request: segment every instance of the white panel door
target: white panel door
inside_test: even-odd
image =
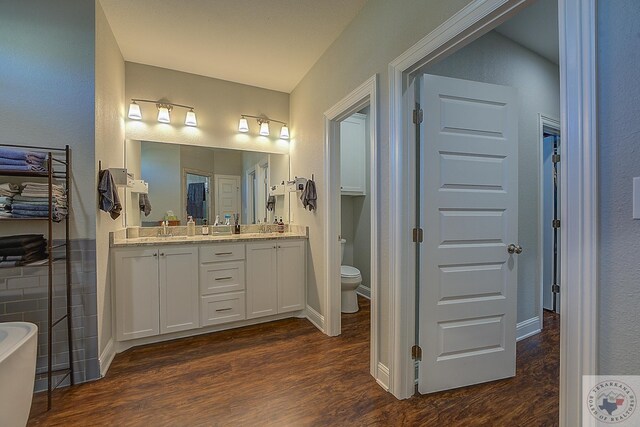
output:
[[[420,133],[420,223],[424,231],[424,242],[420,247],[419,345],[422,349],[422,360],[419,366],[419,393],[428,393],[515,376],[515,361],[517,289],[517,255],[508,253],[508,244],[517,244],[517,94],[514,88],[423,74],[421,81],[420,103],[425,114]]]
[[[114,259],[113,272],[115,279],[116,335],[118,341],[140,338],[157,335],[159,331],[159,283],[158,248],[146,249],[127,249],[114,249]]]
[[[277,243],[277,279],[278,313],[301,310],[305,308],[306,268],[306,260],[305,249],[306,241],[296,241],[284,240]]]
[[[189,246],[184,247],[178,246],[159,247],[160,287],[160,333],[167,333],[187,330],[199,327],[199,301],[198,260],[198,248]]]
[[[226,214],[229,214],[233,219],[233,215],[241,213],[240,191],[241,181],[241,176],[223,175],[214,175],[215,187],[215,214],[220,216],[220,220],[223,221]]]
[[[277,286],[277,250],[275,241],[265,243],[252,243],[246,245],[246,318],[249,319],[278,314]]]

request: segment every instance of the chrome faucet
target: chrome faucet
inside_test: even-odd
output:
[[[164,238],[168,237],[172,237],[172,233],[169,231],[168,230],[168,222],[169,221],[165,220],[161,222],[162,228],[162,230],[158,230],[158,237]]]

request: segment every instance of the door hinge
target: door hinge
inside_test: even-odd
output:
[[[419,228],[414,228],[413,231],[413,242],[418,243],[422,243],[423,241],[423,229]]]
[[[552,221],[552,227],[555,228],[560,228],[560,221],[559,219],[555,219],[553,220]]]
[[[416,345],[413,345],[411,349],[411,356],[413,360],[415,360],[420,361],[422,357],[422,350],[420,346]]]
[[[552,157],[552,161],[555,165],[556,164],[560,162],[560,154],[553,154]]]
[[[423,121],[423,110],[421,109],[414,109],[413,112],[413,123],[416,124],[421,124]]]
[[[558,284],[553,284],[552,287],[552,292],[557,294],[560,293],[560,285]]]

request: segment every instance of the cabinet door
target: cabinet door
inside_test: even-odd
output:
[[[149,249],[139,249],[120,249],[114,250],[114,257],[113,276],[115,280],[116,328],[116,338],[121,341],[151,336],[159,335],[159,286],[158,252],[157,248]]]
[[[341,167],[341,193],[347,195],[364,195],[366,191],[366,125],[365,116],[360,114],[355,114],[341,122],[340,135]]]
[[[160,333],[167,333],[192,329],[199,327],[199,296],[198,273],[198,248],[190,247],[173,246],[175,247],[163,247],[159,248],[160,270]]]
[[[276,242],[270,242],[268,243],[261,243],[247,244],[246,249],[246,315],[247,319],[255,318],[278,314],[277,287]]]
[[[278,298],[278,312],[280,313],[301,310],[305,308],[306,274],[306,266],[305,241],[287,241],[277,242],[277,252]]]

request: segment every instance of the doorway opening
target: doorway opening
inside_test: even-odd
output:
[[[515,344],[540,332],[543,320],[540,284],[542,259],[548,255],[538,226],[545,211],[539,198],[542,161],[538,128],[540,110],[560,116],[560,74],[557,24],[548,14],[557,3],[553,0],[539,0],[507,21],[469,43],[418,67],[408,75],[406,104],[413,107],[413,117],[406,121],[409,144],[407,154],[409,171],[414,172],[411,182],[407,182],[409,197],[415,194],[414,209],[405,208],[415,214],[413,240],[406,251],[416,271],[415,306],[415,344],[413,353],[418,365],[418,391],[425,394],[517,376],[521,345]],[[557,334],[548,349],[550,358],[558,364],[560,343]],[[558,401],[548,400],[549,410],[558,411]],[[537,33],[544,33],[547,43],[540,42]],[[557,375],[548,381],[557,386]]]
[[[211,204],[210,189],[211,175],[209,174],[184,168],[184,181],[186,186],[185,190],[186,198],[186,209],[184,217],[184,222],[186,225],[188,217],[192,217],[197,225],[201,225],[206,221],[210,221]]]
[[[542,243],[540,252],[541,302],[542,309],[555,313],[560,313],[560,265],[560,225],[560,146],[561,142],[559,121],[540,115],[540,151],[541,155],[540,166],[540,197],[541,217],[540,230]],[[540,319],[545,320],[542,311]]]
[[[350,301],[345,302],[346,311],[354,311],[357,307],[357,291],[362,298],[368,294],[370,305],[370,334],[369,369],[371,374],[383,388],[389,389],[389,367],[379,362],[379,309],[378,256],[377,187],[377,77],[375,74],[325,113],[325,155],[326,199],[326,234],[325,238],[326,282],[326,312],[324,322],[324,332],[331,336],[341,335],[343,302],[351,297],[351,310],[347,306]],[[343,298],[343,281],[348,286],[358,285]],[[355,271],[354,265],[358,266],[359,273],[345,278]],[[345,261],[352,264],[343,266],[343,250],[345,254]]]

